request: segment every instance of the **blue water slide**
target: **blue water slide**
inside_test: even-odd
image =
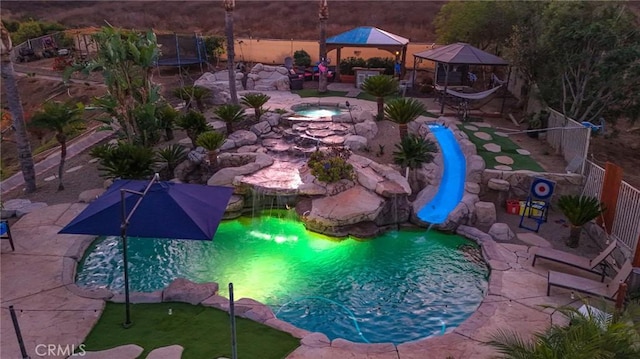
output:
[[[454,136],[453,132],[446,127],[435,124],[428,126],[439,144],[443,160],[443,172],[438,191],[431,201],[426,204],[418,211],[417,217],[422,221],[433,224],[440,224],[444,222],[449,214],[458,204],[462,199],[464,191],[466,172],[466,162],[465,157],[459,145]]]

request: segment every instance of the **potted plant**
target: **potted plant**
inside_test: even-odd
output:
[[[559,197],[558,206],[570,223],[570,235],[566,243],[569,247],[574,248],[578,247],[582,227],[587,223],[601,215],[606,210],[603,204],[599,202],[597,198],[589,196],[566,195]]]

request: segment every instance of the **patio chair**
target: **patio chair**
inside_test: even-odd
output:
[[[590,259],[555,249],[538,247],[535,250],[532,266],[535,266],[536,261],[539,257],[547,260],[565,264],[577,268],[601,275],[601,282],[604,282],[607,264],[605,260],[612,252],[617,247],[617,242],[612,239],[610,244],[594,258]]]
[[[12,251],[15,251],[15,249],[8,221],[4,220],[0,221],[0,239],[7,239],[9,240]]]
[[[551,287],[554,286],[568,289],[605,298],[606,299],[614,300],[619,288],[619,285],[625,281],[631,273],[632,269],[632,265],[630,260],[627,260],[622,266],[611,282],[605,283],[582,277],[564,273],[552,271],[549,271],[548,278],[547,296],[549,296]]]

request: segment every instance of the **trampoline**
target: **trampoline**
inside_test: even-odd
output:
[[[204,39],[201,35],[197,34],[188,35],[170,34],[155,35],[160,49],[160,55],[155,62],[156,67],[179,67],[195,65],[200,65],[201,72],[203,72],[202,64],[208,62]]]

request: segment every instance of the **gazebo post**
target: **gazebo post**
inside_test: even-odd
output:
[[[415,81],[417,65],[417,61],[418,61],[416,56],[414,55],[413,71],[411,76],[412,88],[415,88]],[[436,73],[436,77],[437,79],[437,75]]]
[[[507,79],[506,86],[507,94],[508,92],[508,88],[510,79],[511,71],[511,66],[509,66],[509,69]],[[501,104],[501,109],[500,113],[503,114],[504,109],[506,100],[506,93],[504,97],[503,95],[502,106]]]
[[[441,102],[441,108],[440,115],[444,114],[445,99],[448,85],[449,63],[445,63],[445,80],[444,89]],[[437,75],[438,63],[436,63],[436,85],[437,83]]]
[[[341,82],[340,76],[340,72],[341,52],[341,47],[337,47],[336,50],[336,67],[335,78],[334,80],[338,82]]]
[[[404,78],[404,77],[406,73],[406,61],[407,45],[404,45],[402,48],[402,56],[401,63],[402,65],[401,70],[400,79]]]

